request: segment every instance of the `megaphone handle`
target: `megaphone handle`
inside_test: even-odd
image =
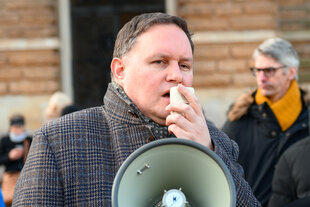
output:
[[[144,167],[137,171],[138,176],[139,175],[142,175],[143,174],[143,170],[144,172],[145,170],[150,168],[150,166],[147,162]]]

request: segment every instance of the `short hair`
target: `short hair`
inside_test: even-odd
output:
[[[156,24],[175,24],[184,31],[187,36],[191,46],[192,52],[194,52],[194,45],[191,38],[192,34],[189,32],[186,21],[183,18],[163,13],[158,12],[156,13],[147,13],[139,15],[134,17],[122,27],[117,36],[114,47],[113,58],[117,57],[120,58],[129,52],[133,46],[138,36],[144,32],[152,26]]]
[[[279,63],[288,67],[295,67],[296,69],[296,74],[295,79],[297,80],[298,79],[298,75],[299,59],[298,54],[290,42],[281,38],[277,37],[274,38],[270,38],[266,40],[254,51],[253,56],[253,60],[254,58],[255,60],[258,55],[263,55],[268,56],[272,58]]]
[[[19,114],[15,114],[11,116],[10,119],[10,126],[24,126],[25,124],[25,119],[23,115]]]
[[[47,114],[45,114],[47,119],[53,119],[61,116],[61,110],[66,106],[72,104],[72,102],[71,98],[64,93],[60,91],[56,91],[50,98],[49,101],[48,106],[45,112]]]

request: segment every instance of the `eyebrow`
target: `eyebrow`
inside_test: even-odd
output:
[[[160,54],[153,55],[146,59],[162,58],[164,58],[168,59],[172,56],[164,54],[160,53]],[[184,57],[180,59],[180,61],[193,62],[193,58],[191,57]]]

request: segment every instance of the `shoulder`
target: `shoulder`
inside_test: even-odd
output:
[[[304,165],[303,164],[305,160],[304,157],[306,157],[310,156],[310,137],[308,137],[304,139],[300,141],[299,141],[291,146],[284,152],[279,160],[279,164],[281,165],[285,165],[296,166]]]
[[[230,107],[227,115],[230,122],[235,121],[239,119],[247,113],[250,106],[254,103],[254,99],[253,94],[255,92],[254,90],[247,93],[245,93],[239,96],[236,100]]]
[[[6,143],[10,142],[10,140],[9,135],[5,135],[1,137],[0,142],[2,143]]]
[[[296,152],[300,154],[303,154],[303,152],[308,151],[309,151],[310,154],[310,137],[306,137],[305,139],[301,140],[294,144],[285,151],[287,152],[283,152],[289,156],[290,156],[296,153]]]
[[[310,106],[310,93],[309,89],[305,87],[301,87],[300,90],[301,90],[302,98],[306,106]]]
[[[37,132],[47,135],[63,134],[70,133],[78,133],[84,132],[91,131],[94,133],[100,133],[100,130],[105,121],[103,107],[92,107],[94,108],[90,108],[71,113],[63,116],[59,118],[48,122],[43,125]]]

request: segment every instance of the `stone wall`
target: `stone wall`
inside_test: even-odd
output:
[[[58,36],[57,1],[51,0],[0,0],[0,106],[0,119],[1,123],[0,132],[5,132],[8,128],[8,120],[10,115],[14,113],[22,113],[26,116],[27,126],[30,131],[37,129],[42,124],[44,117],[44,106],[46,106],[49,96],[55,91],[61,89],[60,80],[60,60],[58,47],[59,43]]]
[[[310,0],[175,0],[166,0],[176,2],[176,14],[185,18],[194,34],[193,39],[195,43],[195,61],[194,86],[209,119],[221,126],[225,119],[225,113],[228,107],[240,93],[255,87],[255,80],[248,71],[252,63],[251,58],[253,50],[266,38],[276,36],[283,37],[291,41],[299,53],[301,61],[300,76],[300,82],[307,85],[310,81]],[[8,130],[8,117],[13,113],[20,112],[26,115],[29,130],[33,131],[41,126],[44,120],[44,112],[50,95],[57,90],[61,90],[60,49],[58,10],[58,0],[0,0],[0,124],[0,133]]]
[[[176,14],[186,19],[192,32],[194,33],[193,38],[195,45],[195,55],[194,86],[208,118],[220,127],[226,119],[225,114],[229,106],[236,98],[240,93],[249,91],[256,86],[255,78],[251,75],[249,69],[253,64],[251,57],[255,48],[265,39],[278,36],[286,39],[290,41],[296,49],[299,54],[301,62],[299,72],[299,80],[301,84],[306,85],[310,83],[310,2],[306,0],[213,0],[207,1],[203,0],[177,0],[176,5],[177,10]]]
[[[251,57],[254,50],[263,40],[269,37],[279,36],[288,39],[292,43],[299,53],[301,60],[300,74],[302,82],[309,82],[310,60],[310,3],[305,0],[281,0],[277,1],[265,0],[214,0],[210,1],[198,0],[178,0],[178,14],[187,20],[190,28],[194,34],[193,38],[196,44],[195,59],[195,83],[196,87],[250,87],[255,86],[255,80],[249,72],[249,68],[252,64]]]

